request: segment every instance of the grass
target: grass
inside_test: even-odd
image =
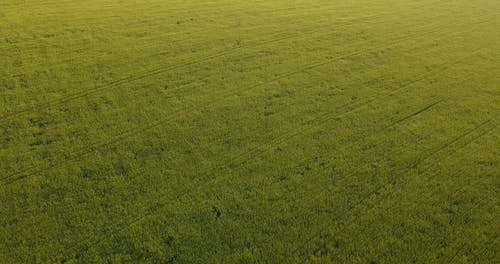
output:
[[[493,263],[498,262],[500,215],[498,195],[499,176],[500,50],[500,5],[498,1],[376,0],[347,1],[305,0],[240,1],[120,0],[0,0],[0,263]]]

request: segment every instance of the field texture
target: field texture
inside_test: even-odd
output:
[[[0,263],[454,263],[500,263],[500,116],[500,0],[82,0],[0,0]]]

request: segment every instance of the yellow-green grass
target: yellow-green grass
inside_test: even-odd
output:
[[[500,39],[500,2],[493,0],[466,1],[408,0],[310,0],[210,1],[136,0],[0,0],[0,263],[498,263],[499,187]]]

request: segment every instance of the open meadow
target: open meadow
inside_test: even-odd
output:
[[[0,264],[49,263],[430,263],[500,263],[500,0],[49,0],[0,0]]]

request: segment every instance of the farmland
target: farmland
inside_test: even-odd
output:
[[[0,0],[0,263],[458,263],[498,263],[500,243],[500,128],[500,0],[334,0],[133,0]]]

